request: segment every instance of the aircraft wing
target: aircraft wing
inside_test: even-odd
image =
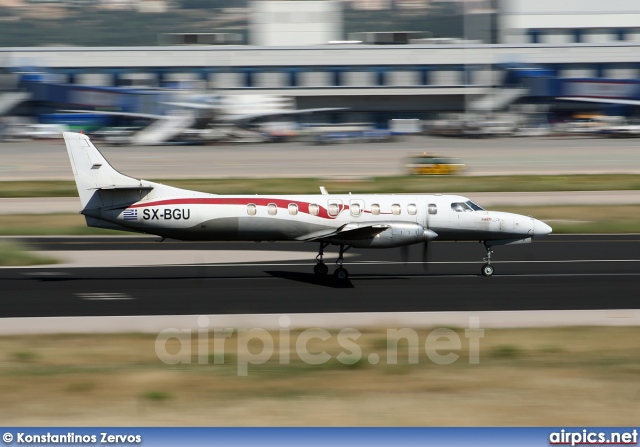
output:
[[[61,112],[68,113],[76,113],[83,114],[81,113],[100,114],[113,116],[126,117],[137,118],[152,119],[156,120],[164,117],[164,115],[152,114],[141,113],[131,112],[118,112],[106,111],[72,110],[61,110]]]
[[[580,97],[558,97],[555,99],[562,100],[581,102],[586,102],[607,104],[616,105],[614,104],[623,105],[631,105],[640,106],[640,100],[621,99],[613,98],[602,98]]]
[[[230,115],[218,118],[219,121],[234,122],[243,122],[250,121],[262,118],[281,116],[298,115],[333,111],[346,110],[345,108],[313,108],[309,109],[289,110],[276,110],[251,114],[240,115],[228,114]],[[227,108],[219,105],[191,102],[165,102],[162,104],[178,107],[200,110],[215,110],[222,113]]]
[[[220,121],[237,122],[247,122],[263,118],[283,116],[299,115],[315,113],[335,111],[346,110],[346,108],[315,108],[311,109],[285,110],[243,115],[231,115],[227,117],[222,117]]]
[[[65,110],[62,112],[73,113],[97,113],[114,116],[149,119],[153,121],[150,125],[136,132],[131,138],[131,143],[137,145],[152,145],[164,143],[193,125],[195,118],[193,112],[187,111],[183,111],[179,114],[171,114],[165,115],[129,112],[100,112],[81,110]]]
[[[164,102],[161,104],[190,109],[205,110],[221,110],[224,108],[219,105],[203,103],[191,102]]]
[[[373,237],[391,227],[389,224],[379,224],[375,223],[367,224],[352,224],[346,224],[336,230],[332,231],[322,232],[322,231],[309,234],[297,239],[301,241],[322,241],[328,239],[347,239],[351,240],[368,239]]]

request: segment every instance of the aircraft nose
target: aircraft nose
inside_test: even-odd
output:
[[[540,220],[534,219],[533,231],[533,235],[536,236],[545,236],[551,233],[552,232],[552,228],[548,225]]]

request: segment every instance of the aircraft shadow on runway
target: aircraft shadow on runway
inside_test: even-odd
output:
[[[295,281],[302,282],[309,284],[334,288],[354,288],[354,287],[350,280],[341,281],[336,279],[331,275],[321,276],[311,273],[305,273],[285,271],[265,271],[265,273],[273,277]]]

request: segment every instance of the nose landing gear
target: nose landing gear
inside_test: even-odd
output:
[[[485,247],[487,251],[487,256],[482,260],[486,263],[482,266],[481,271],[482,275],[488,277],[492,276],[494,272],[494,268],[491,264],[491,256],[493,252],[490,246],[489,247],[485,241]]]

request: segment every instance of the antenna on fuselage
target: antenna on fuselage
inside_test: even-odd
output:
[[[321,186],[319,187],[322,195],[329,195],[329,194],[325,187],[323,186]]]

